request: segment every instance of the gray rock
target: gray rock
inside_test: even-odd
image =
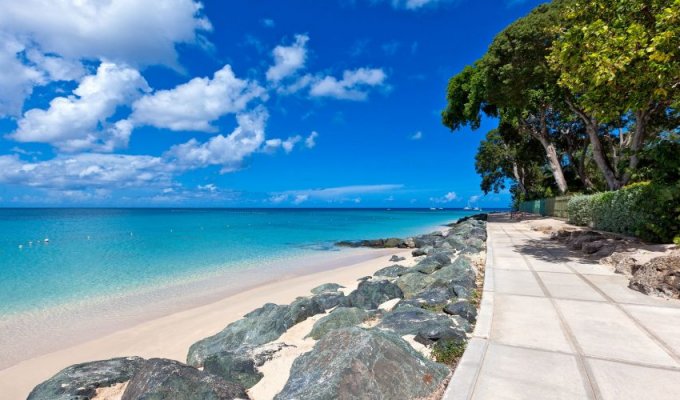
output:
[[[401,338],[393,334],[376,330],[366,330],[354,327],[336,330],[325,336],[315,345],[313,350],[296,359],[291,370],[290,377],[282,391],[275,398],[276,400],[305,399],[323,400],[348,399],[413,399],[430,397],[449,374],[449,369],[424,357]]]
[[[475,323],[477,316],[477,311],[475,307],[466,300],[460,300],[444,307],[443,311],[448,314],[453,315],[458,315],[466,320],[471,323]]]
[[[401,257],[396,255],[392,255],[390,259],[388,260],[391,262],[398,262],[403,261],[407,258],[404,257]]]
[[[250,388],[262,379],[263,375],[257,370],[254,359],[249,353],[244,351],[239,353],[225,351],[210,355],[204,360],[204,371],[218,376],[230,382],[235,382],[246,388]]]
[[[236,383],[228,382],[221,378],[173,360],[163,359],[150,359],[138,370],[130,381],[123,395],[121,400],[160,400],[164,399],[183,400],[191,400],[195,399],[212,400],[247,399],[248,397],[243,387]]]
[[[397,277],[402,275],[409,270],[409,268],[396,264],[391,266],[385,267],[375,272],[374,276]]]
[[[403,298],[403,293],[399,286],[386,280],[379,281],[365,281],[360,283],[357,289],[350,293],[348,297],[348,306],[355,307],[366,309],[377,309],[379,305],[390,299],[397,298]]]
[[[372,279],[372,276],[365,276],[363,277],[360,278],[356,280],[358,281],[361,282],[369,281],[368,280]]]
[[[680,298],[680,256],[661,256],[653,259],[639,267],[634,267],[633,271],[633,275],[630,281],[629,287],[644,293],[663,297],[676,299]]]
[[[276,340],[279,336],[292,326],[314,315],[325,312],[324,308],[318,301],[308,298],[299,298],[289,305],[277,305],[270,303],[245,315],[244,318],[229,325],[222,331],[217,334],[201,340],[193,344],[189,350],[187,360],[188,364],[198,367],[202,366],[205,359],[210,355],[225,351],[237,352],[241,346],[254,347]]]
[[[348,298],[341,292],[326,292],[313,296],[312,299],[316,301],[321,305],[324,310],[327,310],[337,306],[343,306],[347,304]]]
[[[407,305],[423,308],[431,309],[435,308],[442,312],[445,305],[448,304],[451,299],[455,297],[452,290],[444,287],[436,287],[434,288],[427,289],[419,293],[414,297],[410,299],[401,301],[397,304],[397,308]]]
[[[404,298],[409,299],[415,297],[416,295],[432,285],[438,280],[432,276],[415,271],[412,273],[408,273],[401,276],[394,282],[402,291],[404,295]]]
[[[417,257],[426,255],[427,253],[427,247],[422,247],[424,248],[418,248],[412,251],[411,253],[413,257]]]
[[[465,333],[454,322],[451,318],[446,315],[426,310],[421,308],[407,307],[398,308],[385,314],[377,328],[392,331],[401,336],[409,334],[415,334],[417,339],[425,344],[431,344],[440,338],[465,337]]]
[[[124,357],[106,360],[83,363],[70,366],[64,369],[49,379],[36,386],[28,396],[28,400],[87,400],[95,397],[97,388],[107,387],[129,381],[146,361],[139,357]]]
[[[355,307],[339,307],[331,312],[330,314],[318,320],[314,325],[309,335],[308,336],[316,340],[318,340],[332,330],[342,328],[356,326],[369,319],[374,314]]]
[[[420,273],[430,274],[446,265],[450,264],[451,260],[447,254],[441,253],[434,253],[436,254],[429,255],[424,259],[419,262],[412,268]]]
[[[327,292],[336,292],[340,289],[345,287],[335,283],[327,283],[316,287],[311,290],[312,295],[313,294],[319,294]]]

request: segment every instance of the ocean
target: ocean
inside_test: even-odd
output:
[[[274,268],[289,265],[299,259],[320,253],[340,250],[332,244],[336,241],[386,237],[402,237],[426,232],[443,223],[451,222],[473,212],[460,210],[376,209],[0,209],[0,317],[106,298],[219,276],[231,276],[234,280],[243,272],[268,274]]]

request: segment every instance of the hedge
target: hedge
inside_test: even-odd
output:
[[[673,185],[665,185],[647,182],[640,182],[625,187],[619,190],[588,195],[578,195],[571,198],[568,205],[569,222],[579,225],[586,225],[601,230],[636,236],[644,240],[663,243],[680,242],[680,182]]]

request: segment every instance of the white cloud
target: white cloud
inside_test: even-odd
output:
[[[479,195],[472,195],[474,196],[470,196],[469,201],[469,203],[475,204],[474,203],[478,202],[481,196]]]
[[[441,197],[432,197],[431,196],[430,201],[436,203],[449,203],[458,199],[458,195],[454,192],[449,192],[447,193]]]
[[[310,135],[305,139],[305,146],[310,149],[315,147],[316,145],[316,138],[317,138],[319,134],[315,131],[312,131]]]
[[[185,143],[173,146],[164,156],[181,168],[188,169],[199,168],[214,165],[221,165],[221,173],[230,172],[240,168],[244,159],[261,148],[265,140],[265,126],[268,115],[264,107],[259,107],[250,112],[236,115],[238,125],[233,132],[226,136],[221,134],[214,136],[204,143],[192,139]]]
[[[24,99],[31,94],[34,86],[45,82],[44,74],[39,69],[33,66],[25,65],[19,60],[18,53],[24,51],[25,47],[19,42],[10,37],[0,33],[0,72],[0,112],[0,117],[4,115],[15,115],[20,114]]]
[[[410,137],[411,140],[418,140],[422,139],[423,135],[421,131],[418,131],[411,136]]]
[[[263,152],[271,154],[277,151],[279,148],[283,149],[286,154],[288,154],[292,152],[294,148],[302,139],[301,135],[296,135],[288,138],[284,140],[278,138],[266,140],[264,145],[262,149]]]
[[[400,8],[404,9],[413,10],[419,9],[425,7],[429,7],[438,5],[444,3],[452,1],[450,0],[391,0],[391,3],[394,8]]]
[[[272,52],[274,59],[274,64],[266,71],[266,77],[268,81],[278,82],[287,77],[292,75],[300,69],[304,67],[307,56],[306,44],[309,39],[308,35],[295,35],[295,42],[289,46],[278,45]]]
[[[360,68],[355,70],[346,70],[343,74],[343,78],[339,80],[331,76],[327,76],[311,84],[310,95],[314,97],[330,97],[338,99],[363,101],[367,98],[366,87],[373,87],[382,85],[386,79],[386,75],[382,69],[376,69]]]
[[[202,185],[198,185],[197,188],[199,190],[211,192],[215,192],[218,190],[217,186],[211,183],[210,184]]]
[[[105,62],[100,64],[95,75],[90,75],[84,78],[69,97],[57,97],[52,100],[48,109],[32,109],[26,112],[18,122],[18,129],[9,137],[20,142],[35,142],[48,143],[66,151],[78,151],[89,149],[108,152],[126,146],[133,126],[127,119],[109,124],[108,119],[113,116],[119,106],[128,104],[148,90],[148,84],[136,69]]]
[[[149,156],[88,153],[69,156],[59,156],[50,160],[35,162],[25,162],[15,155],[7,156],[0,156],[0,182],[25,186],[50,189],[71,190],[102,188],[106,189],[132,187],[168,186],[172,177],[173,167],[163,162],[162,158]]]
[[[35,44],[41,52],[57,54],[69,60],[92,59],[105,59],[135,65],[163,64],[175,65],[177,56],[175,46],[179,43],[197,43],[200,32],[212,30],[210,23],[202,14],[202,5],[192,0],[156,0],[152,2],[133,0],[63,0],[57,1],[24,0],[20,1],[3,1],[0,22],[2,29]]]
[[[137,100],[133,105],[133,113],[131,119],[138,125],[147,125],[179,131],[184,130],[211,131],[216,130],[211,124],[225,114],[242,112],[251,100],[265,96],[265,90],[255,82],[237,78],[228,64],[215,73],[212,79],[206,77],[193,79],[170,90],[161,90]]]
[[[317,200],[329,202],[339,202],[350,201],[357,202],[357,199],[362,200],[357,195],[367,195],[379,193],[388,193],[403,188],[402,184],[380,184],[378,185],[357,185],[336,187],[316,189],[296,190],[287,191],[278,193],[274,193],[270,199],[276,199],[279,203],[291,199],[296,204],[310,200]]]
[[[260,21],[263,26],[268,28],[272,28],[275,27],[275,22],[273,19],[267,18],[265,18]]]

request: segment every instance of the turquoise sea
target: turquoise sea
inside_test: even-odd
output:
[[[293,260],[314,253],[339,250],[333,246],[334,241],[393,236],[402,237],[427,231],[437,225],[453,221],[471,212],[458,210],[311,209],[0,209],[0,316],[62,305],[66,303],[142,290],[147,287],[156,287],[218,274],[237,273],[240,269],[257,270],[260,265]]]

